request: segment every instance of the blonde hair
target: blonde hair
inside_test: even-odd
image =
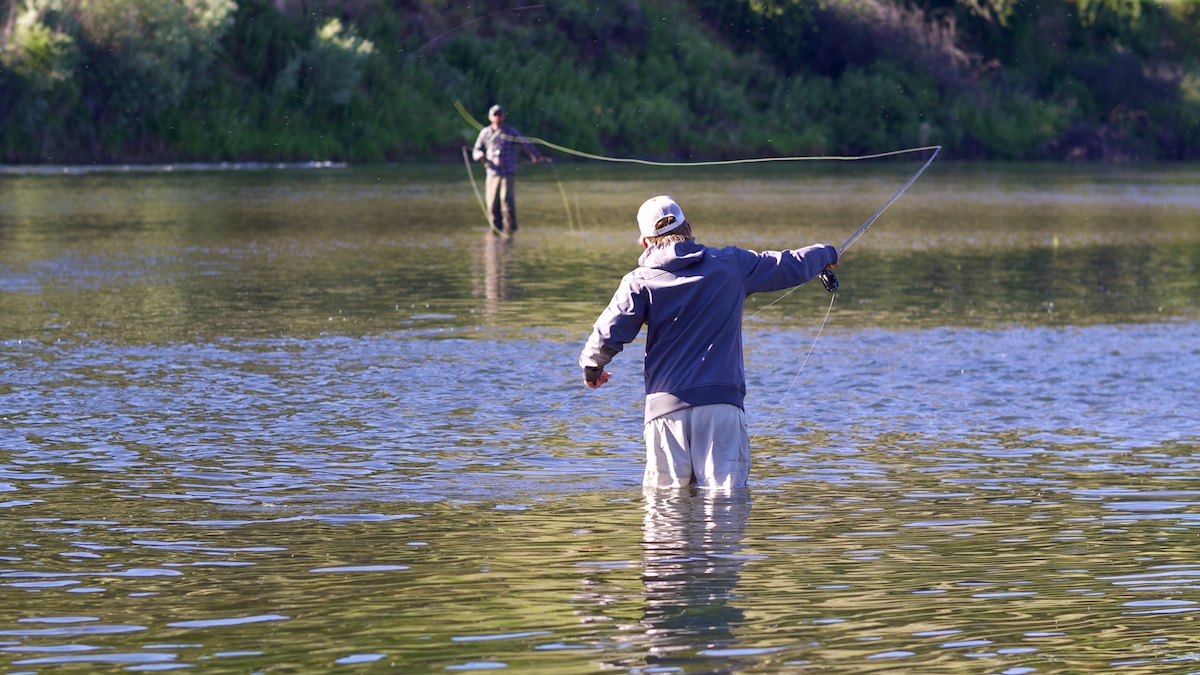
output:
[[[674,230],[657,236],[649,237],[645,237],[644,240],[647,247],[664,246],[677,243],[694,240],[694,236],[691,230],[690,223],[684,221],[681,225]],[[665,225],[667,220],[673,218],[673,216],[669,216],[656,223],[656,228]]]

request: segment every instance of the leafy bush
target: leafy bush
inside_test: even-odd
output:
[[[276,81],[276,90],[284,97],[305,88],[312,99],[343,106],[349,103],[352,95],[360,86],[363,62],[374,50],[373,42],[360,37],[352,30],[345,29],[341,21],[331,17],[315,33],[310,47],[293,58],[281,71]]]
[[[0,62],[10,74],[23,80],[31,90],[49,92],[69,84],[74,78],[74,69],[79,59],[79,53],[73,39],[68,35],[47,25],[46,18],[53,12],[55,4],[52,0],[37,0],[15,12],[12,28],[0,51]]]
[[[216,58],[214,47],[231,24],[234,0],[64,0],[64,7],[71,16],[76,39],[87,56],[98,85],[91,93],[95,98],[104,98],[110,112],[122,117],[119,111],[126,110],[133,116],[152,114],[182,102],[187,94],[208,81],[209,67]]]
[[[0,124],[5,157],[24,156],[45,157],[51,146],[50,129],[64,124],[64,112],[78,99],[80,88],[74,71],[80,60],[79,50],[70,36],[47,25],[46,20],[54,14],[54,2],[39,1],[15,9],[11,29],[0,48],[0,92],[13,93],[0,97]]]
[[[451,107],[459,99],[480,118],[490,103],[503,102],[520,130],[584,152],[620,156],[705,159],[796,154],[847,154],[939,143],[950,157],[1021,159],[1058,158],[1200,158],[1200,0],[932,0],[918,5],[894,0],[621,0],[603,5],[587,0],[528,6],[514,0],[446,4],[429,0],[0,0],[0,104],[0,151],[5,161],[101,161],[121,159],[401,160],[436,157],[456,161],[475,133]]]

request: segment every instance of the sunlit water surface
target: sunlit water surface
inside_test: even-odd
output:
[[[1200,670],[1200,311],[1200,170],[1194,167],[934,166],[847,253],[835,302],[818,284],[749,299],[745,326],[754,463],[751,488],[731,494],[641,490],[640,341],[616,359],[612,384],[597,392],[582,390],[575,361],[590,324],[639,252],[632,215],[643,198],[665,192],[679,199],[703,242],[761,249],[843,241],[917,169],[913,164],[664,170],[555,165],[523,166],[519,198],[522,229],[510,242],[489,236],[462,166],[0,175],[0,666],[7,672],[347,672],[694,673],[725,672],[1180,673]]]

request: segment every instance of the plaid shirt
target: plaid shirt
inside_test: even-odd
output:
[[[504,125],[499,131],[489,124],[482,129],[474,145],[474,156],[476,160],[486,159],[487,175],[515,176],[518,156],[517,149],[518,141],[532,159],[538,159],[542,155],[528,142],[513,140],[521,137],[520,132],[512,126]]]

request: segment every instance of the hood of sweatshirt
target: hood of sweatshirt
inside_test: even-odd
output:
[[[646,249],[639,258],[639,266],[671,272],[676,272],[699,262],[704,259],[707,247],[694,241],[686,241],[684,242],[677,242],[667,246],[659,246]]]

